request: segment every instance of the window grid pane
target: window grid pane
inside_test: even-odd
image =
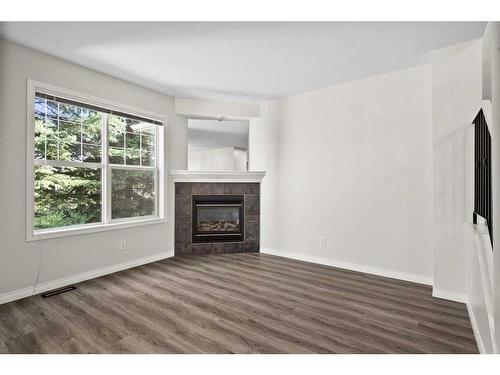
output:
[[[145,170],[117,169],[111,168],[111,219],[119,219],[146,216],[151,216],[156,214],[156,170]]]
[[[101,174],[101,168],[70,167],[55,167],[47,165],[35,166],[34,167],[35,182],[34,189],[34,229],[44,229],[101,222],[101,193],[102,189]]]
[[[102,113],[74,105],[63,104],[49,100],[35,97],[35,157],[39,159],[52,160],[60,160],[83,161],[88,158],[85,149],[92,149],[92,160],[98,162],[101,160],[101,154],[97,155],[98,147],[87,147],[84,145],[95,146],[101,146],[101,141]]]
[[[34,158],[46,160],[47,165],[35,165],[33,170],[35,185],[34,230],[102,222],[121,219],[156,216],[158,211],[158,171],[156,167],[157,137],[157,125],[111,114],[107,115],[72,104],[63,103],[35,96],[34,105],[35,134],[34,139]],[[120,169],[92,167],[83,163],[82,167],[76,166],[75,162],[83,162],[101,164],[103,152],[108,159],[108,164],[122,165]],[[107,181],[110,203],[109,209],[103,206],[103,181]],[[102,139],[102,126],[107,126],[107,139]],[[136,169],[144,166],[149,169]]]
[[[156,149],[156,140],[157,126],[115,115],[111,115],[108,119],[109,138],[108,143],[109,147],[108,158],[110,164],[115,164],[139,166],[155,166],[156,159],[155,155]]]

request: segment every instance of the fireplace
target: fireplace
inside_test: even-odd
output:
[[[244,195],[193,195],[192,199],[193,205],[192,221],[193,225],[192,238],[193,243],[240,242],[244,240]]]
[[[258,253],[260,249],[260,182],[195,182],[175,181],[175,205],[174,209],[175,225],[175,256],[241,253]],[[218,179],[222,180],[228,177],[223,173]],[[222,208],[222,212],[215,209]]]

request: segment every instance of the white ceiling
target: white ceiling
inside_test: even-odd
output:
[[[1,29],[4,38],[119,78],[177,97],[205,97],[219,99],[240,99],[263,100],[289,95],[428,62],[430,50],[482,37],[486,22],[149,22],[6,22]]]

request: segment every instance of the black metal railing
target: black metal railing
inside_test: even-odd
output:
[[[492,190],[491,167],[491,137],[485,117],[482,108],[474,120],[474,160],[475,164],[474,171],[474,204],[473,221],[476,225],[478,215],[484,218],[488,227],[491,242],[493,243],[492,224]]]

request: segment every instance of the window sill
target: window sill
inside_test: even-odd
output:
[[[141,226],[159,224],[168,222],[165,218],[153,218],[149,219],[117,222],[105,224],[99,223],[99,224],[65,228],[38,230],[28,234],[27,242],[34,241],[57,238],[75,236],[85,234],[95,233]]]

